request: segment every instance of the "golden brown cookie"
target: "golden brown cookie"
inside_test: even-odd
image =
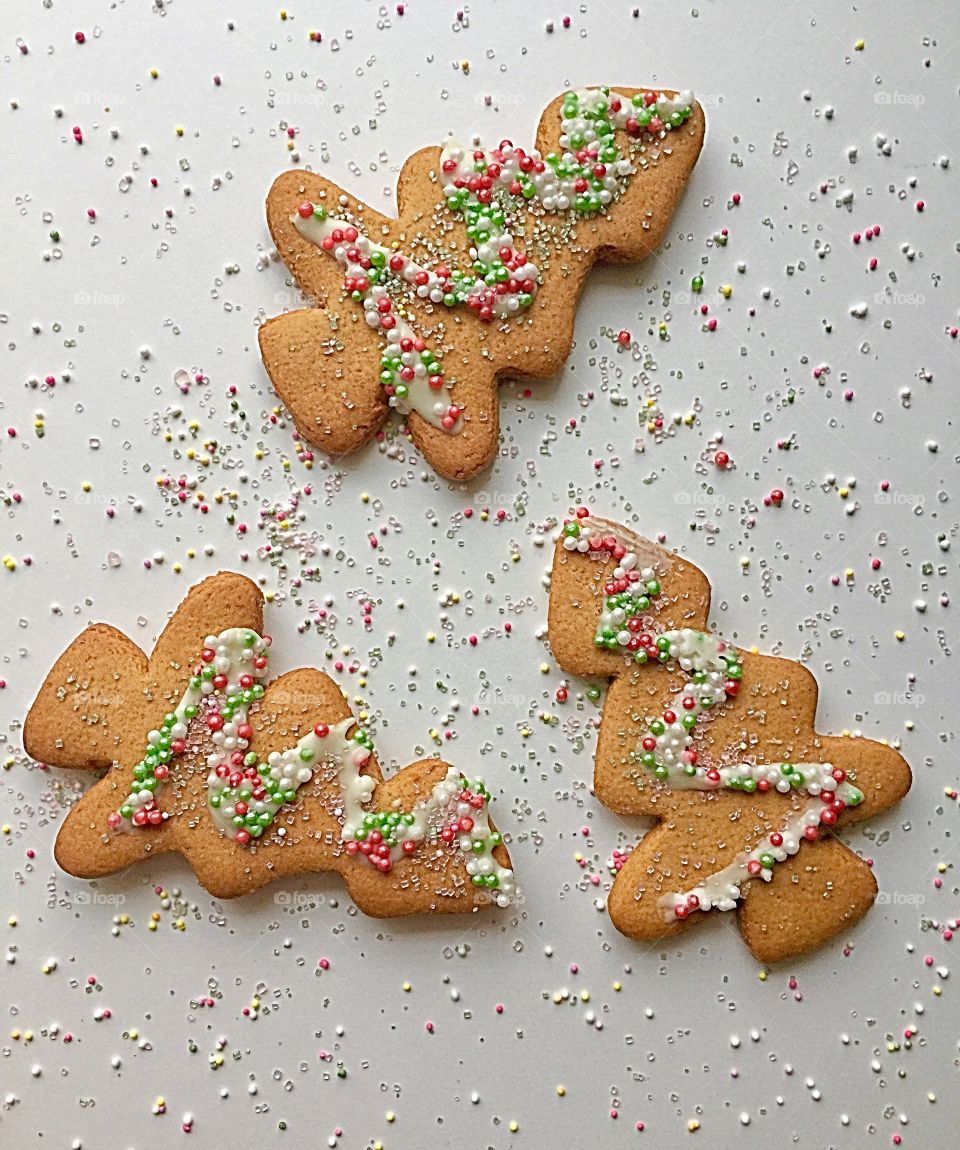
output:
[[[690,94],[621,88],[568,92],[552,101],[541,117],[533,153],[505,141],[493,150],[453,144],[420,150],[405,162],[397,185],[398,219],[386,218],[320,175],[297,169],[278,176],[267,197],[267,219],[277,250],[313,306],[274,317],[259,329],[260,352],[269,375],[304,438],[334,455],[353,451],[377,433],[392,405],[405,414],[415,446],[443,477],[464,481],[490,463],[499,442],[498,383],[504,379],[544,379],[559,371],[571,348],[576,302],[594,263],[639,261],[658,246],[701,149],[705,126],[703,111]]]
[[[488,792],[445,762],[423,759],[384,781],[366,731],[356,722],[338,686],[321,671],[306,667],[269,679],[269,639],[263,638],[263,596],[253,582],[238,574],[220,573],[192,588],[162,632],[149,658],[125,635],[102,623],[87,628],[55,662],[25,720],[24,745],[31,757],[54,766],[107,771],[70,811],[55,842],[58,865],[76,877],[99,878],[166,851],[184,855],[209,893],[224,899],[250,892],[279,877],[317,871],[339,871],[358,907],[374,916],[470,911],[489,904],[508,905],[515,891],[508,853],[487,812]]]
[[[555,551],[549,606],[549,640],[557,662],[572,673],[610,678],[596,749],[594,790],[603,803],[620,814],[650,816],[658,822],[634,850],[613,855],[615,878],[607,906],[615,926],[629,937],[653,940],[688,929],[709,911],[735,910],[745,941],[758,960],[772,962],[798,955],[858,921],[872,905],[878,888],[870,867],[832,834],[833,828],[875,815],[897,803],[911,786],[910,768],[894,748],[863,738],[823,736],[815,730],[818,685],[811,673],[794,661],[746,652],[727,645],[707,630],[711,585],[698,567],[617,525],[589,515],[582,509],[563,526]]]

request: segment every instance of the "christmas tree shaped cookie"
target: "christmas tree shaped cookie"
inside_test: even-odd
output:
[[[375,916],[471,911],[487,904],[508,905],[515,890],[509,856],[487,812],[489,796],[482,783],[439,760],[422,760],[383,780],[367,731],[357,723],[335,682],[318,670],[304,667],[270,680],[270,640],[263,635],[263,597],[254,583],[240,575],[220,573],[192,588],[147,656],[121,632],[101,623],[87,628],[55,663],[25,721],[24,744],[31,757],[53,766],[107,771],[70,811],[56,839],[55,856],[62,869],[82,878],[102,877],[169,851],[184,855],[209,893],[226,898],[252,891],[277,878],[315,871],[339,871],[358,907]]]
[[[657,823],[632,851],[613,854],[615,877],[607,906],[615,926],[629,937],[652,940],[690,928],[710,914],[735,910],[745,942],[760,961],[777,961],[807,951],[839,931],[851,928],[871,907],[878,888],[870,867],[831,833],[848,823],[874,817],[899,801],[911,785],[910,768],[893,748],[864,738],[824,736],[815,731],[817,684],[811,673],[794,661],[737,650],[707,630],[711,587],[700,569],[616,524],[589,515],[583,507],[563,527],[553,561],[548,634],[557,663],[574,674],[610,678],[596,749],[594,788],[599,799],[618,814],[651,816]]]
[[[559,371],[571,347],[576,302],[591,267],[598,262],[632,262],[643,258],[658,246],[702,146],[705,117],[690,93],[625,88],[572,90],[552,101],[541,117],[534,151],[503,139],[495,148],[452,142],[418,151],[405,162],[397,184],[398,218],[385,217],[321,176],[297,169],[278,176],[267,197],[267,219],[277,250],[313,306],[275,317],[260,327],[260,350],[272,383],[292,413],[300,435],[332,454],[351,452],[377,433],[391,407],[405,415],[415,445],[440,474],[466,480],[490,463],[499,442],[498,382],[504,379],[543,379]]]

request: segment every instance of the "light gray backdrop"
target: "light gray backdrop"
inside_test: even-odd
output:
[[[189,1145],[492,1146],[884,1146],[947,1147],[956,1128],[957,1016],[947,926],[957,914],[954,694],[957,419],[957,17],[954,5],[644,4],[637,18],[628,0],[572,5],[450,3],[292,3],[285,21],[274,4],[4,3],[2,8],[1,438],[2,584],[2,855],[5,1024],[0,1035],[0,1140],[6,1145],[149,1148],[181,1144],[184,1115],[194,1116]],[[502,391],[503,449],[492,471],[460,489],[436,479],[404,442],[305,469],[256,355],[257,323],[298,301],[264,227],[263,198],[273,176],[299,160],[388,211],[403,159],[454,129],[529,142],[542,107],[569,83],[691,85],[709,116],[708,143],[662,250],[644,266],[596,271],[579,308],[574,355],[554,382]],[[303,878],[229,906],[213,902],[174,858],[90,886],[57,872],[50,846],[77,782],[70,772],[30,769],[19,744],[22,716],[53,659],[88,620],[107,619],[148,647],[192,580],[223,566],[247,571],[277,596],[268,616],[279,670],[310,662],[330,670],[372,725],[386,767],[438,750],[430,729],[455,733],[443,753],[488,777],[525,896],[518,910],[469,920],[374,922],[354,912],[335,878]],[[845,836],[875,862],[885,904],[811,958],[763,973],[726,917],[659,948],[621,939],[604,913],[608,854],[646,829],[609,813],[590,796],[596,706],[573,680],[565,707],[553,701],[562,678],[543,641],[551,524],[580,501],[683,550],[712,577],[715,625],[741,644],[804,659],[821,681],[820,727],[900,741],[915,771],[915,789],[899,809]],[[299,493],[298,518],[268,532],[257,517]],[[648,397],[657,400],[671,433],[660,441],[645,429]],[[187,504],[174,506],[156,480],[196,482]],[[646,351],[619,354],[609,335],[624,327]],[[719,476],[711,462],[720,435],[736,469]],[[786,492],[779,510],[762,505],[771,488]],[[375,603],[368,629],[357,604],[369,595]],[[178,370],[207,377],[179,389]],[[230,416],[230,386],[247,420]],[[701,301],[719,326],[704,332]]]

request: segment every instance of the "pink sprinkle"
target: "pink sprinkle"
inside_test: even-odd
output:
[[[495,1009],[498,1014],[502,1014],[504,1011],[504,1007],[502,1003],[496,1003]]]
[[[923,212],[925,205],[924,201],[920,200],[916,202],[916,210],[919,212]]]
[[[86,213],[89,219],[94,220],[96,217],[96,211],[92,208],[88,208]]]
[[[734,205],[739,205],[741,201],[741,197],[740,193],[733,193],[732,197],[732,201]]]
[[[77,31],[74,36],[75,42],[80,45],[84,44],[86,38],[84,32],[80,31]]]
[[[707,329],[712,332],[716,330],[717,324],[717,320],[714,318],[710,318],[707,323]]]
[[[319,961],[319,965],[321,969],[325,970],[329,969],[330,965],[329,959],[325,957],[321,957]]]
[[[215,86],[221,86],[221,77],[218,75],[213,75],[213,82]]]
[[[618,1111],[612,1108],[611,1107],[610,1114],[611,1119],[617,1119],[618,1115]]]
[[[871,568],[874,570],[878,570],[881,565],[880,559],[875,557],[871,561]]]
[[[434,1033],[434,1025],[432,1021],[427,1021],[425,1025],[425,1029],[426,1029],[428,1033]]]

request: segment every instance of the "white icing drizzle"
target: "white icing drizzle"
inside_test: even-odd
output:
[[[413,370],[413,378],[406,382],[407,394],[403,397],[390,395],[389,404],[403,415],[415,411],[435,427],[455,431],[459,430],[459,421],[448,427],[443,421],[450,411],[449,399],[437,398],[444,393],[430,388],[428,370],[415,352],[403,352],[400,340],[418,338],[408,321],[394,311],[396,325],[392,330],[383,354],[400,359]],[[356,247],[366,258],[377,252],[387,259],[396,254],[394,250],[374,242],[361,232],[354,241],[339,243],[331,249],[331,254],[347,275],[362,275],[364,271],[348,259],[347,252]],[[351,226],[345,221],[328,215],[322,220],[313,215],[305,218],[294,212],[290,220],[305,239],[318,246],[335,232]],[[410,259],[406,259],[400,276],[409,283],[418,297],[442,302],[442,288],[436,275]],[[366,294],[363,303],[365,322],[374,330],[379,330],[380,318],[377,309],[379,301],[390,297],[387,288],[375,283]],[[413,286],[418,273],[425,273],[431,279],[428,286]]]

